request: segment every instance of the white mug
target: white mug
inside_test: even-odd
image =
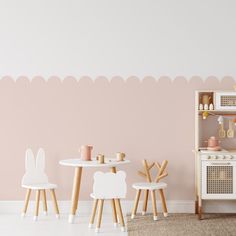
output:
[[[199,104],[199,110],[203,110],[203,104]]]

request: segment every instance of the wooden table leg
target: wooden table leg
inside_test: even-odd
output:
[[[69,223],[73,223],[77,208],[78,204],[79,197],[80,187],[82,172],[82,167],[76,167],[75,170],[73,186],[72,195],[72,199],[71,212],[69,218]]]

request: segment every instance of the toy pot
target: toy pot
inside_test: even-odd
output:
[[[208,147],[214,147],[219,146],[219,142],[216,138],[216,137],[213,136],[209,138],[208,141]]]
[[[85,161],[91,161],[91,154],[93,147],[88,145],[83,145],[82,147],[81,145],[80,151],[81,159]]]

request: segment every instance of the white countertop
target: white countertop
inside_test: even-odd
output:
[[[130,163],[130,160],[118,161],[114,158],[105,158],[105,162],[104,164],[100,164],[96,159],[92,159],[91,161],[85,161],[78,158],[74,159],[75,158],[70,159],[67,159],[59,161],[59,164],[64,166],[79,167],[116,167],[116,166]]]

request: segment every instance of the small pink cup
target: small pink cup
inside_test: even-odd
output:
[[[88,145],[83,145],[82,147],[81,145],[80,151],[81,159],[85,161],[91,161],[91,154],[93,147]]]

